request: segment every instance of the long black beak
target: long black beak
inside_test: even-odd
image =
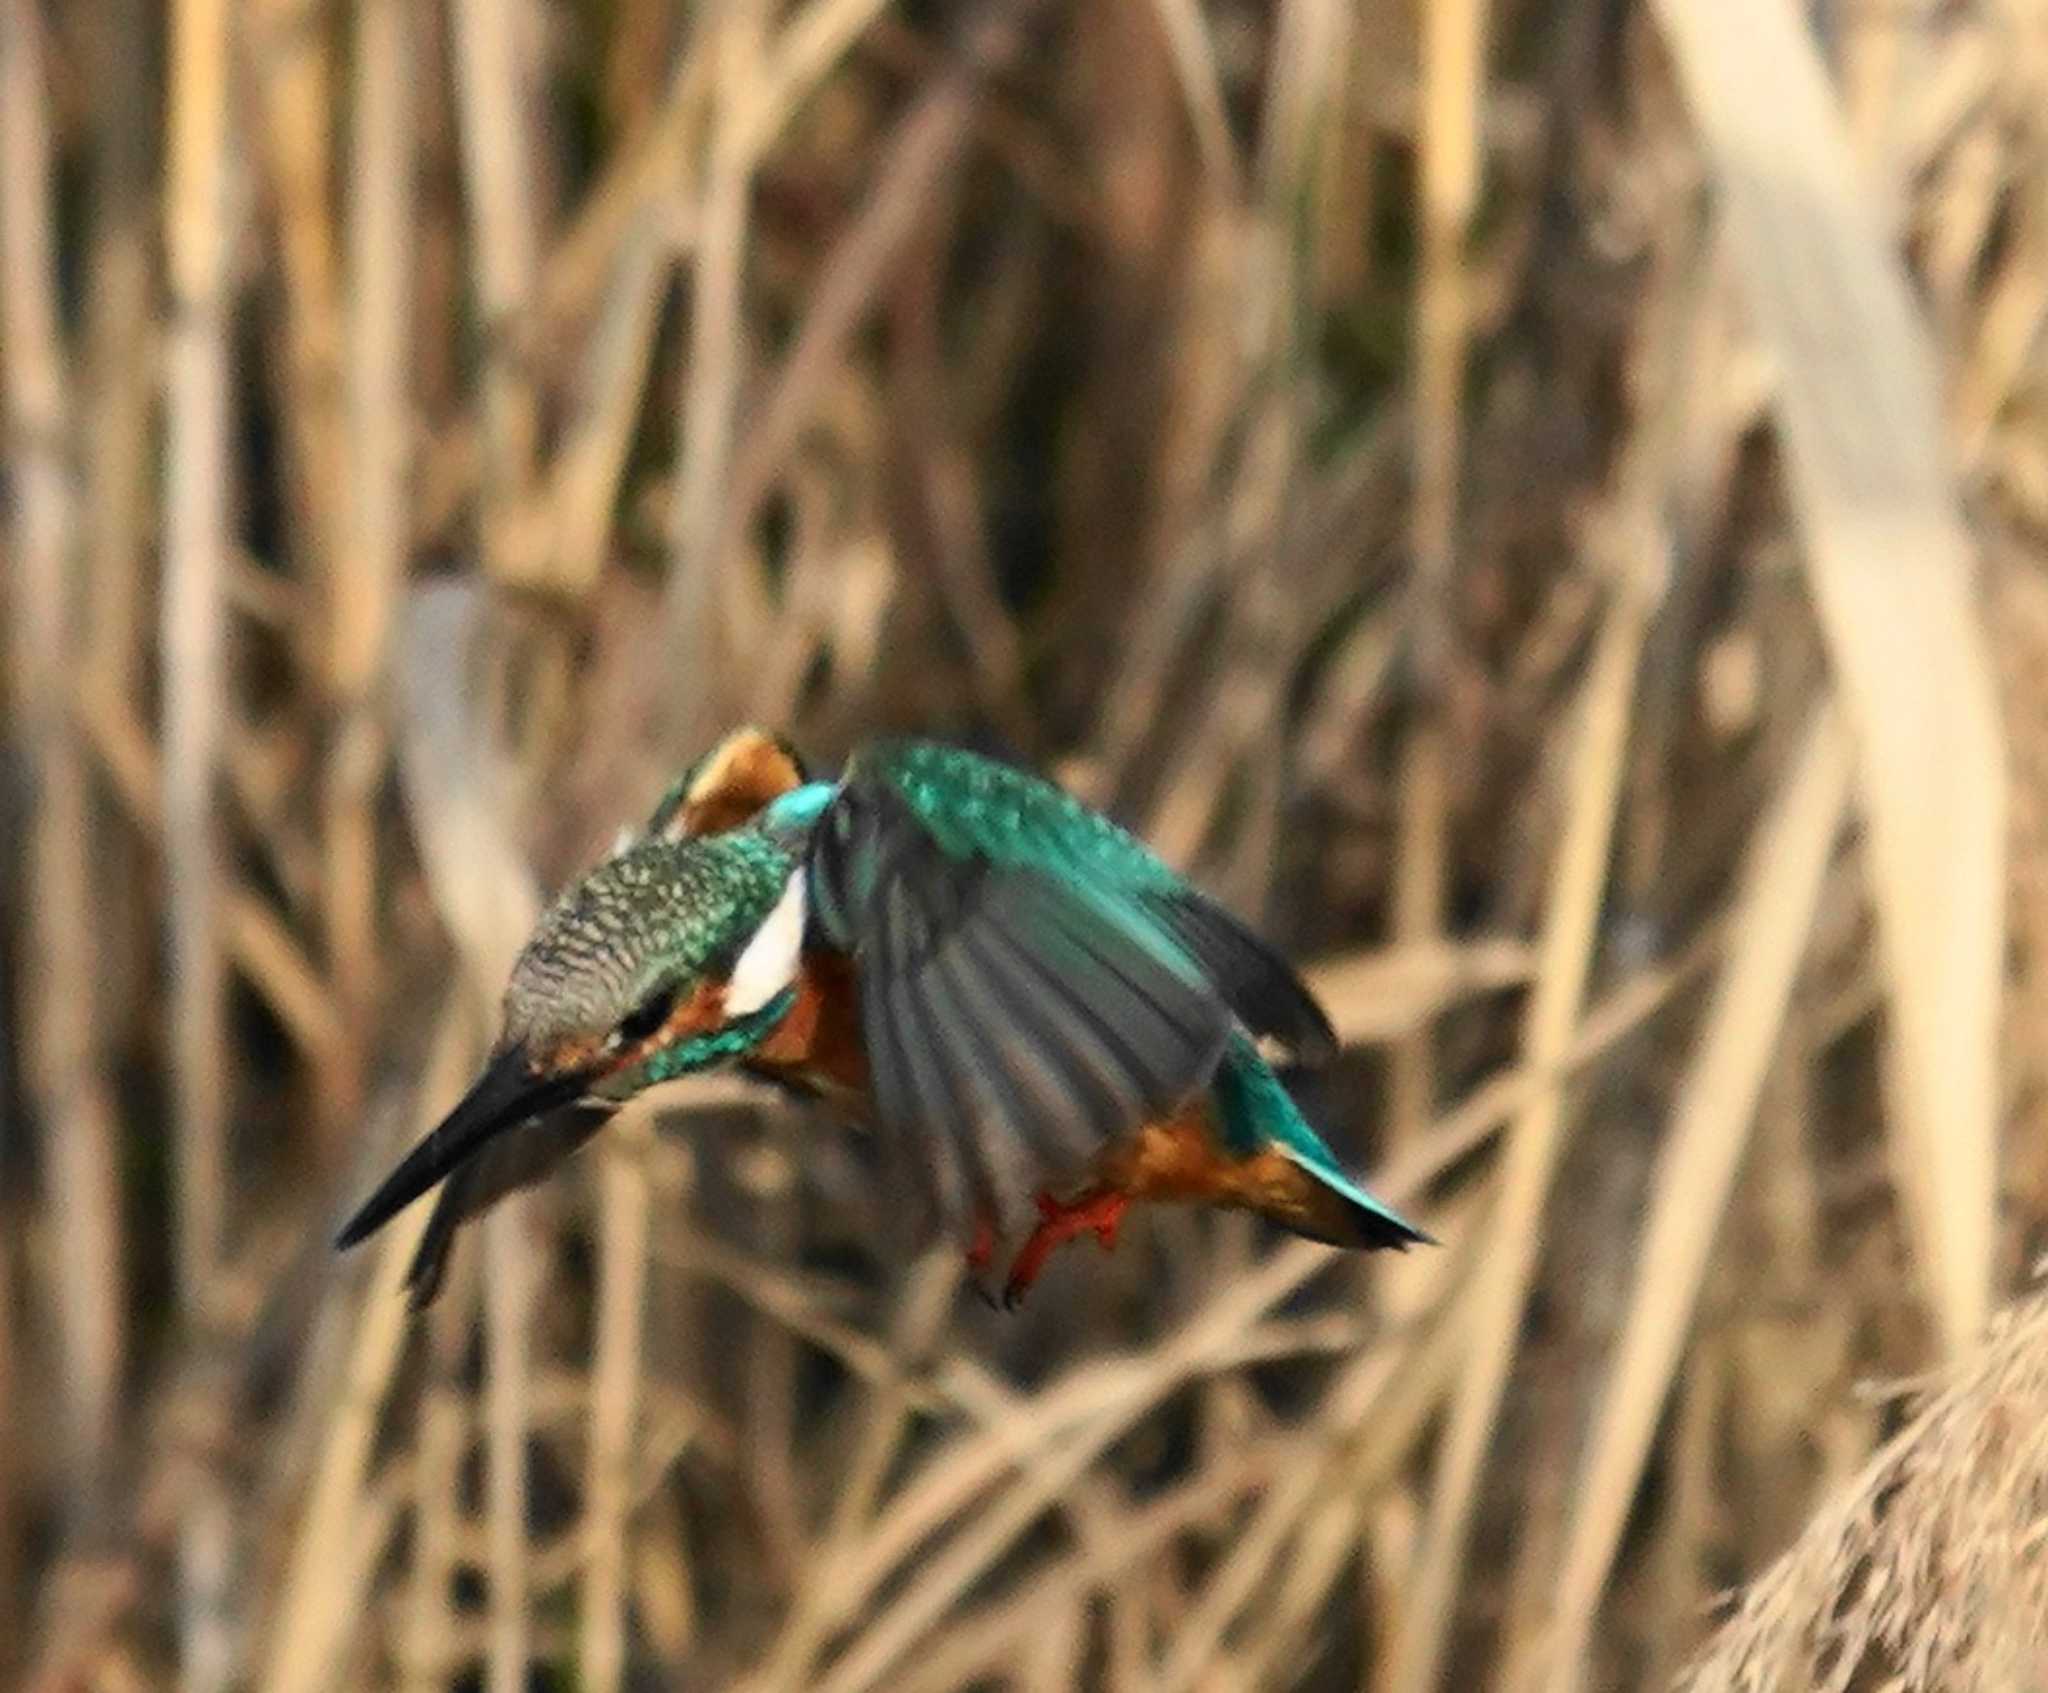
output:
[[[579,1097],[589,1078],[583,1071],[555,1077],[535,1076],[523,1047],[514,1044],[496,1055],[459,1103],[436,1128],[423,1138],[339,1231],[336,1249],[347,1249],[367,1238],[397,1213],[440,1183],[493,1137]]]

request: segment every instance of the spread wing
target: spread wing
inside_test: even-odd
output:
[[[894,795],[955,858],[983,857],[1006,866],[1039,871],[1093,887],[1140,912],[1193,958],[1249,1032],[1277,1040],[1297,1063],[1316,1064],[1334,1058],[1338,1043],[1325,1013],[1285,959],[1235,916],[1186,882],[1135,837],[1053,785],[1026,771],[940,743],[904,739],[866,749],[848,770],[848,781]]]
[[[807,860],[812,919],[826,940],[854,957],[879,1133],[909,1192],[922,1197],[930,1220],[963,1231],[982,1215],[1002,1229],[1021,1219],[1037,1191],[1076,1176],[1103,1147],[1145,1120],[1171,1111],[1209,1083],[1236,1020],[1244,975],[1218,970],[1218,932],[1194,897],[1136,842],[1046,784],[965,753],[924,743],[901,743],[862,754],[814,825]]]

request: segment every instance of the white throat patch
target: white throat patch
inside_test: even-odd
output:
[[[800,866],[790,877],[779,900],[743,950],[735,964],[724,1001],[724,1016],[729,1020],[759,1010],[794,981],[799,966],[807,913],[804,870]]]

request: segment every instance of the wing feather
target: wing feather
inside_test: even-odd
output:
[[[1137,907],[1097,889],[943,841],[891,785],[854,774],[813,829],[807,863],[813,919],[825,939],[853,957],[879,1131],[897,1168],[916,1172],[911,1186],[943,1226],[965,1231],[981,1216],[1006,1227],[1022,1216],[1035,1192],[1076,1178],[1106,1144],[1209,1084],[1233,1024],[1231,1009],[1195,956]]]
[[[1006,970],[998,938],[982,930],[962,934],[960,948],[963,1014],[974,1021],[1009,1092],[1016,1121],[1048,1166],[1080,1167],[1099,1143],[1099,1133],[1088,1125],[1111,1122],[1120,1112],[1112,1089],[1098,1079],[1101,1066],[1087,1060],[1093,1032],[1059,1002],[1057,982],[1046,992],[1033,988],[1030,960],[1012,953]]]
[[[1192,889],[1183,888],[1151,899],[1163,923],[1192,953],[1214,980],[1238,1017],[1253,1033],[1275,1037],[1303,1064],[1325,1064],[1336,1056],[1339,1043],[1325,1011],[1286,960],[1226,909]]]
[[[883,1140],[892,1145],[892,1162],[900,1177],[914,1176],[914,1191],[925,1201],[927,1223],[963,1213],[970,1205],[959,1161],[948,1139],[931,1137],[925,1125],[943,1118],[943,1102],[932,1097],[928,1069],[914,1059],[911,1039],[916,1020],[907,992],[905,914],[898,910],[890,922],[874,923],[864,958],[857,968],[864,1037]]]
[[[916,976],[912,992],[925,1028],[941,1032],[925,1053],[941,1083],[952,1136],[976,1213],[1006,1226],[1015,1219],[1031,1188],[1030,1146],[1019,1136],[1013,1114],[1007,1108],[994,1072],[988,1066],[981,1034],[963,1017],[951,994],[950,948],[934,953],[930,967]]]
[[[912,812],[936,841],[957,858],[980,857],[997,863],[1036,869],[1073,885],[1098,888],[1126,902],[1199,963],[1236,1017],[1254,1034],[1274,1037],[1301,1063],[1325,1063],[1338,1049],[1328,1018],[1288,961],[1244,923],[1182,879],[1135,837],[1050,783],[1025,770],[935,741],[901,740],[865,748],[848,771],[847,796],[888,794]]]

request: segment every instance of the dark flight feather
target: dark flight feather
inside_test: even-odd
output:
[[[1232,1024],[1231,1010],[1195,958],[1127,901],[1030,867],[949,850],[916,811],[888,786],[851,781],[814,830],[808,866],[814,917],[828,940],[854,956],[877,1121],[883,1136],[906,1142],[893,1163],[913,1172],[935,1223],[969,1229],[980,1216],[1006,1226],[1023,1218],[1037,1190],[1075,1176],[1095,1153],[1146,1118],[1174,1109],[1210,1081]]]
[[[1240,920],[1185,881],[1135,837],[1045,780],[1027,771],[939,743],[905,739],[864,748],[849,767],[840,804],[852,804],[836,821],[841,830],[859,828],[878,806],[898,804],[916,818],[929,838],[955,858],[1035,871],[1073,886],[1091,888],[1139,913],[1203,968],[1232,1012],[1252,1033],[1277,1039],[1301,1064],[1323,1063],[1335,1055],[1338,1043],[1327,1017],[1287,960]]]
[[[1288,1048],[1296,1062],[1308,1065],[1326,1064],[1336,1056],[1339,1042],[1324,1010],[1284,957],[1227,910],[1190,887],[1147,896],[1146,903],[1210,975],[1238,1018],[1255,1034],[1273,1037]]]

